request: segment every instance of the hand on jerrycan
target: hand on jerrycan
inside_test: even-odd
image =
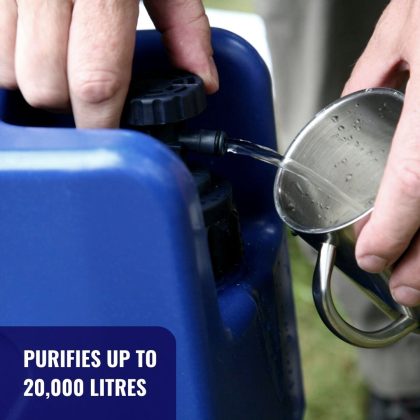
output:
[[[392,143],[391,149],[372,213],[369,219],[359,226],[359,235],[356,248],[356,257],[360,268],[370,272],[381,272],[387,267],[392,268],[390,287],[392,295],[398,303],[408,306],[420,306],[420,104],[420,8],[420,3],[415,0],[392,0],[382,15],[372,36],[365,50],[359,59],[344,89],[343,95],[362,89],[382,86],[400,88],[407,82],[404,106]]]
[[[117,128],[119,124],[130,81],[139,7],[139,0],[65,0],[54,2],[43,0],[5,0],[0,3],[0,88],[19,88],[27,102],[32,106],[56,110],[72,109],[77,127],[84,128]],[[218,90],[218,77],[212,54],[209,23],[201,0],[182,1],[172,0],[145,0],[144,3],[156,27],[161,33],[172,63],[177,67],[199,75],[203,79],[208,94]]]

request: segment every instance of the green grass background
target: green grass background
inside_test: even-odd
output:
[[[362,420],[366,395],[366,391],[359,374],[357,367],[357,356],[354,348],[336,338],[323,324],[316,311],[312,300],[311,283],[313,266],[307,262],[301,253],[296,239],[290,236],[289,243],[294,293],[303,370],[306,404],[305,420]],[[203,0],[206,7],[253,12],[252,0]]]

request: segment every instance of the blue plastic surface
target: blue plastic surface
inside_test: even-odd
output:
[[[0,93],[0,170],[0,324],[6,326],[163,326],[175,335],[177,346],[177,418],[181,420],[243,420],[300,419],[303,414],[303,399],[295,319],[284,233],[274,208],[272,191],[275,169],[253,160],[238,157],[210,158],[191,157],[230,181],[240,216],[245,255],[242,264],[225,278],[217,290],[213,279],[200,205],[192,178],[182,161],[162,144],[143,134],[122,130],[74,130],[71,118],[28,108],[17,93]],[[271,147],[276,146],[270,80],[266,67],[254,49],[242,39],[226,31],[214,29],[213,45],[220,76],[220,91],[211,97],[206,111],[190,123],[191,127],[223,129],[232,136],[242,137]],[[138,33],[133,78],[168,67],[163,47],[156,31]]]

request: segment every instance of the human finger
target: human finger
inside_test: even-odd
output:
[[[401,117],[393,141],[384,174],[375,203],[375,207],[372,213],[370,220],[363,229],[359,237],[356,248],[356,256],[359,264],[364,270],[377,272],[394,263],[402,254],[409,245],[420,225],[420,120],[419,116],[420,98],[416,92],[420,92],[420,69],[412,71],[407,87],[407,91]]]
[[[213,52],[211,44],[211,36],[209,24],[202,2],[199,0],[169,0],[165,1],[165,7],[162,7],[162,1],[158,0],[145,0],[144,3],[156,27],[161,33],[170,57],[173,64],[177,67],[199,75],[203,80],[208,93],[214,93],[218,88],[219,84],[217,70],[213,58]]]
[[[82,128],[113,128],[119,126],[121,116],[131,77],[131,71],[139,4],[138,0],[75,0],[70,31],[68,58],[68,75],[72,107],[76,125]]]
[[[0,16],[0,44],[1,48],[0,59],[0,88],[13,88],[17,87],[15,72],[15,49],[16,35],[17,13],[16,0],[0,0],[0,7],[1,11]]]
[[[393,270],[390,282],[390,286],[391,292],[395,300],[404,305],[409,306],[415,306],[420,305],[420,234],[418,231],[407,251],[398,262]]]
[[[18,11],[15,64],[16,68],[16,78],[20,89],[27,102],[35,107],[61,109],[69,107],[69,97],[67,77],[67,53],[68,33],[71,19],[72,5],[72,0],[51,1],[47,0],[17,0]]]

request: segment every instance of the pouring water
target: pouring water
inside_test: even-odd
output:
[[[310,205],[319,207],[319,219],[324,217],[323,213],[328,213],[332,203],[336,203],[341,205],[345,204],[346,211],[357,214],[365,212],[367,203],[359,202],[339,188],[334,183],[317,173],[308,166],[302,164],[288,157],[286,158],[274,150],[243,139],[235,139],[227,138],[225,141],[226,152],[241,155],[252,157],[267,163],[277,166],[281,172],[293,178],[296,187],[301,194],[301,196],[306,198]],[[297,205],[290,199],[287,205],[289,211],[295,211]],[[351,182],[351,177],[346,181]],[[334,219],[328,222],[333,223]]]

